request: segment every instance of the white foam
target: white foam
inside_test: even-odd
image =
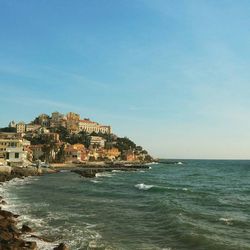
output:
[[[117,173],[122,172],[124,171],[118,170],[112,170],[112,172]]]
[[[94,180],[89,180],[93,183],[100,183],[102,181]]]
[[[176,163],[179,165],[183,165],[183,163],[181,162]]]
[[[147,185],[143,183],[139,183],[141,184],[136,184],[135,187],[141,190],[148,190],[152,188],[153,187],[155,186],[153,185]]]
[[[224,218],[222,217],[218,220],[221,221],[228,225],[231,225],[233,220],[232,218]]]
[[[96,173],[95,176],[98,177],[112,177],[113,175],[107,172],[102,172],[100,173]]]
[[[183,191],[188,191],[188,189],[186,188],[182,188]]]

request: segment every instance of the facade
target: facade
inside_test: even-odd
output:
[[[101,132],[102,133],[111,133],[111,128],[110,126],[100,125],[96,122],[90,121],[89,119],[79,120],[79,129],[80,131],[84,131],[88,133],[93,133],[93,132],[97,133]]]
[[[65,122],[64,115],[58,112],[53,112],[51,117],[50,126],[51,127],[56,127],[65,126]]]
[[[26,131],[26,126],[24,122],[20,122],[16,124],[16,132],[19,133],[25,133]]]
[[[19,166],[23,164],[27,158],[27,153],[28,152],[24,151],[23,147],[7,147],[6,150],[5,159],[8,165],[13,166]]]
[[[38,145],[31,145],[30,148],[32,150],[33,160],[38,160],[44,155],[43,146],[44,145],[40,144]]]
[[[42,126],[43,127],[49,127],[50,125],[50,117],[46,114],[42,114],[38,116],[34,121],[35,124],[38,124]]]
[[[16,128],[16,124],[15,121],[11,121],[8,125],[8,127],[12,128]]]
[[[99,147],[104,148],[106,140],[101,137],[97,136],[91,136],[90,139],[90,145],[93,147]]]
[[[41,126],[42,125],[34,124],[26,124],[26,132],[33,132],[38,130]]]
[[[121,154],[121,152],[116,148],[110,148],[112,149],[107,149],[106,152],[106,157],[111,160],[114,160],[118,158]]]
[[[66,126],[67,130],[71,133],[78,133],[79,131],[79,125],[80,115],[72,112],[69,112],[66,116]]]
[[[7,150],[7,148],[18,148],[23,147],[23,145],[22,140],[13,138],[12,139],[10,138],[6,138],[4,139],[0,139],[0,158],[5,159]]]
[[[79,162],[86,161],[87,159],[87,153],[85,148],[83,144],[76,144],[72,145],[67,145],[64,151],[65,153],[65,161],[68,162]]]

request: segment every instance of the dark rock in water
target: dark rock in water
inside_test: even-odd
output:
[[[6,218],[8,217],[12,217],[16,218],[20,215],[17,215],[5,210],[0,210],[0,215]]]
[[[24,241],[22,245],[23,248],[22,249],[34,250],[39,249],[37,247],[37,243],[36,242]]]
[[[69,248],[65,243],[60,243],[56,248],[55,246],[54,250],[69,250]]]
[[[0,204],[5,205],[7,204],[7,202],[3,200],[2,201],[1,199]]]
[[[28,226],[24,224],[21,229],[22,233],[30,233],[34,231]]]

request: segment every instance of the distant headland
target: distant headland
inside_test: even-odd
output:
[[[0,164],[12,166],[27,166],[38,162],[40,164],[82,164],[90,162],[140,162],[151,162],[152,158],[143,147],[136,145],[133,141],[126,137],[120,137],[112,133],[112,128],[108,125],[103,125],[91,120],[87,118],[82,119],[78,113],[70,112],[65,115],[54,111],[51,115],[41,114],[28,123],[11,121],[8,126],[0,129]]]

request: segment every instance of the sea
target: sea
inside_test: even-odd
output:
[[[34,234],[43,237],[46,241],[38,240],[39,249],[51,249],[60,242],[65,242],[72,250],[81,249],[104,249],[108,250],[117,249],[131,250],[136,249],[151,250],[208,250],[250,250],[250,161],[212,160],[180,160],[179,164],[151,164],[149,169],[130,172],[123,172],[115,171],[107,173],[99,173],[94,179],[87,179],[68,171],[62,171],[57,174],[50,174],[13,180],[0,186],[0,190],[8,204],[4,208],[19,214],[20,223],[27,223],[35,230]]]

